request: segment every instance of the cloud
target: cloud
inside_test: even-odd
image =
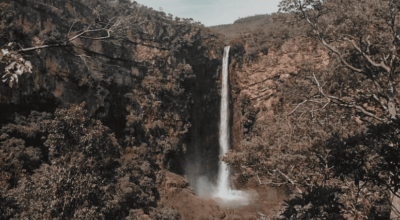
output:
[[[158,10],[161,6],[164,12],[173,14],[175,16],[187,18],[192,18],[196,21],[199,21],[207,26],[222,24],[232,23],[240,17],[244,17],[259,14],[271,13],[277,11],[280,0],[167,0],[135,0],[139,3]]]

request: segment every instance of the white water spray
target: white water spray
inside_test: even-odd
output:
[[[219,136],[220,152],[220,156],[224,156],[229,151],[230,147],[229,117],[229,97],[228,74],[228,66],[229,52],[230,46],[226,46],[224,50],[222,78],[221,102],[220,115],[220,127]],[[248,205],[249,201],[249,195],[245,192],[236,190],[232,190],[230,186],[230,173],[229,166],[225,162],[221,161],[219,166],[218,181],[216,190],[213,197],[218,199],[225,203],[228,202],[236,203],[236,205]]]
[[[222,76],[221,104],[220,111],[220,127],[219,136],[220,152],[220,156],[224,156],[228,151],[230,147],[229,139],[230,135],[229,128],[229,120],[228,116],[229,111],[228,107],[229,101],[228,103],[229,98],[228,77],[228,66],[229,54],[230,46],[225,46],[224,51]],[[227,193],[229,189],[229,176],[230,170],[226,163],[222,161],[219,167],[218,182],[217,191],[217,195],[221,196]]]

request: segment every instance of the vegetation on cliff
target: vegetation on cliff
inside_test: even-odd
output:
[[[182,161],[186,151],[206,157],[215,153],[218,90],[216,84],[223,43],[218,35],[189,19],[177,18],[127,0],[109,1],[105,0],[35,1],[3,1],[0,5],[0,68],[4,71],[0,88],[0,219],[36,218],[41,219],[179,219],[182,213],[171,207],[185,207],[175,195],[193,195],[186,179],[172,174],[168,170],[182,174]],[[237,29],[225,37],[232,47],[231,57],[233,110],[240,129],[234,133],[241,142],[224,159],[238,171],[235,178],[237,186],[244,186],[251,180],[261,185],[286,186],[292,193],[278,219],[388,219],[389,213],[395,218],[400,183],[399,112],[398,88],[399,82],[399,22],[400,2],[393,0],[355,1],[281,0],[281,14],[259,16],[239,20],[232,26],[211,27],[214,32],[224,33],[239,25],[255,24],[247,30]],[[292,68],[280,63],[291,60],[302,64]],[[206,163],[208,169],[214,169],[218,161]],[[262,72],[263,68],[269,70],[252,78],[253,72]],[[168,196],[174,200],[177,204],[168,203]],[[247,74],[239,80],[239,71]],[[219,212],[214,206],[211,212]]]
[[[249,107],[244,112],[242,125],[247,126],[249,118],[245,115],[257,113],[256,120],[250,133],[245,134],[242,143],[225,160],[239,170],[248,169],[238,175],[242,181],[252,177],[261,184],[284,185],[291,187],[294,197],[288,200],[281,218],[290,219],[387,219],[391,213],[392,218],[397,217],[398,181],[398,116],[399,103],[398,98],[399,66],[398,33],[400,25],[398,17],[400,6],[398,1],[290,1],[281,1],[280,8],[283,13],[275,18],[292,27],[305,27],[302,35],[308,37],[303,40],[312,42],[317,50],[324,48],[330,55],[329,65],[324,68],[315,68],[315,63],[304,64],[298,72],[275,78],[277,88],[271,99],[278,100],[272,105],[273,115],[268,115],[266,109]],[[242,45],[251,45],[243,38],[234,41]],[[280,50],[279,46],[275,48],[270,43],[270,48],[276,56]],[[252,65],[264,61],[256,57],[253,62],[244,65]],[[244,58],[250,54],[251,47],[247,46]],[[249,32],[249,37],[256,39],[257,34]],[[260,56],[262,51],[258,50],[256,55]]]
[[[0,219],[136,219],[141,218],[164,219],[179,219],[180,215],[167,200],[161,201],[166,186],[173,189],[185,189],[188,195],[193,193],[187,184],[170,186],[166,184],[168,172],[173,171],[183,175],[183,156],[187,149],[190,138],[202,135],[188,133],[193,121],[194,106],[203,105],[216,106],[215,95],[218,91],[213,77],[217,72],[221,43],[207,30],[190,19],[173,18],[162,13],[130,1],[84,0],[3,1],[0,5],[0,42],[1,46],[0,68],[5,71],[0,86],[0,161]],[[201,80],[208,89],[196,94]],[[200,133],[205,129],[201,128],[194,131]],[[195,100],[196,95],[203,98]]]

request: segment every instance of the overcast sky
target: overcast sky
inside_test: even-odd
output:
[[[135,0],[139,3],[157,10],[161,7],[164,12],[173,14],[175,16],[186,18],[192,18],[196,21],[199,21],[207,26],[232,23],[240,17],[245,17],[251,15],[277,12],[280,0]]]

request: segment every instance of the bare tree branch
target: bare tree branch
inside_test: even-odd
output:
[[[361,73],[364,71],[361,69],[359,69],[351,65],[344,59],[342,55],[337,49],[330,45],[325,41],[318,28],[316,24],[312,23],[311,21],[304,10],[304,9],[301,3],[299,7],[299,8],[307,22],[317,33],[318,37],[324,45],[326,47],[331,51],[336,54],[344,65],[355,72]]]
[[[329,103],[331,100],[335,100],[339,102],[338,104],[341,106],[345,107],[352,108],[356,109],[362,112],[362,113],[375,119],[382,122],[386,122],[387,121],[383,119],[368,111],[362,107],[358,105],[354,104],[347,104],[346,102],[339,98],[334,96],[329,96],[324,93],[322,88],[319,83],[314,73],[313,72],[313,76],[315,81],[316,82],[320,92],[323,96],[329,99]]]
[[[55,47],[65,46],[67,44],[48,44],[50,45],[35,46],[37,47],[23,48],[19,49],[18,52],[23,52],[35,50],[42,49],[46,48]]]
[[[327,43],[321,36],[320,38],[321,42],[323,43],[325,47],[326,47],[333,52],[338,56],[342,63],[343,64],[348,68],[354,71],[359,73],[363,73],[364,71],[361,69],[359,69],[351,65],[345,60],[340,52],[332,46]]]
[[[303,104],[309,101],[310,100],[305,100],[299,104],[294,108],[296,109],[294,109],[288,114],[286,115],[288,116],[295,112],[297,109],[298,108]]]
[[[290,178],[278,169],[277,170],[278,172],[288,180],[291,184],[295,186],[295,187],[299,193],[302,193],[302,190],[299,188],[298,187],[296,183]]]
[[[372,93],[368,88],[368,90],[371,94],[371,95],[374,99],[375,100],[381,105],[384,110],[387,110],[387,106],[378,98],[376,94]]]
[[[114,29],[118,28],[121,24],[123,20],[123,19],[115,17],[112,17],[104,27],[95,29],[91,29],[95,22],[93,22],[85,29],[79,33],[74,36],[70,38],[65,42],[64,43],[52,44],[38,46],[34,47],[26,48],[20,47],[22,48],[17,51],[19,52],[23,52],[41,49],[47,48],[54,47],[66,46],[68,43],[73,41],[78,38],[81,38],[95,40],[102,40],[110,38],[112,33]],[[102,37],[96,37],[84,36],[85,34],[94,33],[99,33],[104,31],[108,34],[107,35]],[[67,35],[68,38],[72,29],[76,22],[74,22],[71,26]],[[113,24],[111,22],[115,20],[116,20]]]
[[[302,105],[308,102],[313,102],[321,104],[324,103],[324,106],[320,108],[315,110],[313,108],[310,112],[312,113],[318,111],[325,108],[328,105],[333,102],[340,106],[349,108],[353,108],[357,110],[365,115],[373,118],[381,122],[387,123],[387,120],[383,119],[372,113],[368,111],[364,108],[362,106],[352,103],[350,104],[340,98],[334,96],[326,95],[324,92],[322,87],[316,77],[314,73],[313,74],[313,78],[315,82],[317,85],[319,92],[326,100],[305,100],[297,105],[290,113],[285,116],[288,116],[292,114]],[[372,94],[372,97],[380,103],[385,110],[388,108],[378,99],[378,97],[374,94]]]
[[[74,21],[70,28],[68,33],[67,36],[68,38],[69,36],[69,35],[72,29],[76,22],[77,21]]]
[[[371,65],[375,67],[384,69],[388,73],[389,77],[387,87],[387,96],[381,94],[381,88],[379,84],[374,80],[372,76],[370,77],[377,89],[379,94],[387,99],[388,103],[387,109],[384,106],[384,110],[387,110],[389,114],[391,119],[396,118],[396,108],[394,102],[395,87],[393,85],[393,67],[392,69],[393,62],[397,57],[392,54],[392,58],[390,62],[389,62],[391,66],[388,66],[383,60],[379,63],[375,62],[370,56],[363,51],[361,49],[354,41],[347,38],[342,38],[350,43]],[[366,73],[365,70],[357,68],[348,63],[344,58],[341,52],[326,42],[324,38],[317,25],[311,21],[305,10],[303,5],[299,2],[299,9],[302,14],[304,18],[317,34],[318,38],[323,44],[327,48],[338,56],[342,64],[346,67],[356,72],[361,73]],[[338,101],[340,105],[345,107],[354,108],[360,111],[364,114],[368,116],[372,117],[382,122],[386,122],[387,121],[366,110],[361,106],[354,104],[348,104],[339,98],[332,96],[328,96],[324,94],[320,85],[318,84],[320,91],[325,97],[329,99]],[[368,49],[371,45],[368,35],[367,39]],[[392,19],[391,25],[394,27],[396,21]],[[375,99],[379,100],[375,95]],[[383,59],[387,60],[389,57]]]
[[[379,63],[375,63],[377,62],[373,61],[371,57],[363,52],[360,48],[361,47],[358,47],[354,41],[347,38],[342,38],[345,40],[351,43],[354,48],[358,51],[367,59],[370,64],[376,67],[385,69],[386,72],[390,74],[391,74],[391,68],[388,66],[382,61]]]

